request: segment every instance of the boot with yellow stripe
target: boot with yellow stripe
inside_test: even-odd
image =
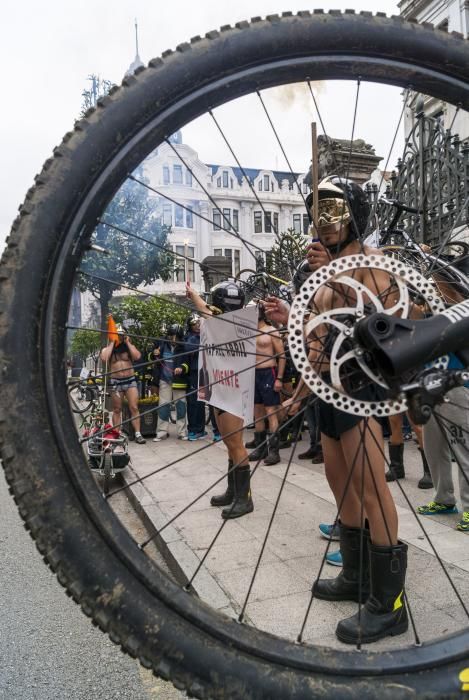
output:
[[[339,640],[347,644],[368,643],[374,642],[387,636],[395,636],[406,632],[408,628],[408,620],[404,596],[405,579],[407,564],[407,545],[401,542],[394,546],[385,547],[369,544],[370,562],[370,595],[361,611],[339,622],[336,630],[336,634]]]

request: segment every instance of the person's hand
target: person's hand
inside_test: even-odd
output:
[[[192,289],[189,281],[186,281],[186,297],[191,300],[193,300],[194,294],[194,290]]]
[[[288,321],[289,307],[287,303],[277,297],[269,296],[265,300],[260,302],[264,308],[266,313],[270,320],[282,325],[286,325]]]
[[[276,379],[274,383],[274,388],[273,386],[274,391],[278,393],[281,392],[281,391],[283,387],[283,382],[282,382],[278,379]]]
[[[183,370],[181,367],[178,367],[174,369],[174,375],[178,376],[182,374]]]
[[[287,411],[287,415],[291,416],[296,415],[299,409],[300,405],[300,401],[296,400],[292,397],[282,403],[282,407],[286,409]]]
[[[318,241],[317,242],[313,242],[308,245],[306,254],[310,270],[314,272],[325,265],[329,264],[331,257],[327,249]]]

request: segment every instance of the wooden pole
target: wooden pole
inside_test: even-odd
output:
[[[318,229],[318,155],[317,132],[317,126],[316,122],[312,122],[311,127],[312,148],[311,171],[313,206],[312,216],[314,229],[314,238],[318,237],[317,231]]]

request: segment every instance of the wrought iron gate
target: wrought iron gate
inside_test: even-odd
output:
[[[458,135],[453,135],[449,129],[445,129],[437,118],[427,117],[421,110],[416,116],[416,122],[406,141],[403,157],[398,161],[397,170],[393,172],[386,190],[387,197],[396,199],[420,211],[419,215],[405,214],[401,223],[411,231],[418,241],[433,244],[442,240],[445,235],[453,231],[463,231],[469,225],[469,141],[461,142]],[[377,184],[366,188],[371,201],[376,205],[380,227],[385,227],[391,215],[388,207],[377,202],[379,196]]]

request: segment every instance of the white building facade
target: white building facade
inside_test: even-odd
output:
[[[401,15],[407,20],[415,20],[420,23],[428,22],[438,29],[449,32],[458,32],[467,38],[469,34],[469,0],[401,0],[399,7]],[[426,116],[440,118],[445,129],[451,127],[452,134],[458,134],[461,140],[469,139],[469,114],[461,109],[456,115],[456,108],[437,99],[424,96],[424,109]],[[415,122],[415,107],[421,95],[413,94],[408,108],[405,115],[405,136],[409,134]]]
[[[184,295],[186,274],[197,291],[204,288],[199,262],[208,256],[225,256],[231,260],[233,277],[245,268],[256,269],[255,256],[271,250],[275,240],[275,231],[282,233],[290,229],[307,233],[308,221],[304,200],[310,189],[304,181],[305,173],[280,172],[267,169],[244,169],[245,176],[239,168],[202,162],[193,148],[182,142],[181,131],[171,138],[171,145],[164,143],[143,162],[144,173],[152,189],[152,196],[157,199],[158,215],[161,222],[171,227],[169,238],[170,245],[175,254],[191,257],[189,263],[182,258],[175,258],[177,267],[172,280],[165,282],[158,280],[153,285],[145,287],[145,292]]]

